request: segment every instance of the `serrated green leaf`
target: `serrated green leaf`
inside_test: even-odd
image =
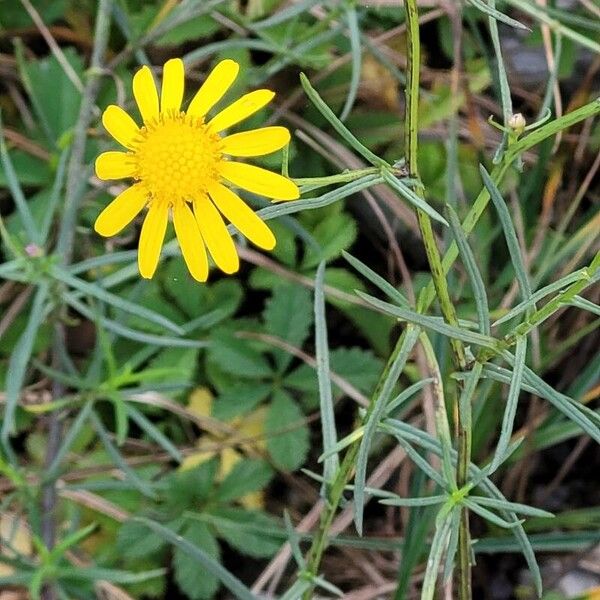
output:
[[[355,240],[357,235],[357,227],[355,221],[347,214],[342,213],[332,215],[319,223],[313,232],[313,235],[320,247],[320,251],[308,246],[306,253],[302,262],[302,268],[305,269],[311,268],[317,265],[322,261],[328,261],[341,255],[342,251],[347,250]]]
[[[204,569],[192,555],[177,546],[173,556],[173,561],[175,580],[179,588],[192,600],[207,600],[213,597],[219,588],[220,583],[217,577]],[[219,545],[208,527],[203,523],[191,520],[181,532],[183,538],[202,550],[213,559],[220,561],[220,550]]]
[[[285,470],[294,471],[304,464],[309,450],[309,431],[307,426],[304,422],[305,417],[302,411],[295,401],[284,390],[278,390],[273,394],[273,398],[266,417],[265,426],[267,437],[267,447],[276,466]],[[281,434],[281,431],[293,426],[294,428]]]
[[[235,338],[234,336],[220,331],[218,335],[214,338],[210,348],[210,357],[219,367],[223,371],[241,378],[258,379],[271,377],[272,373],[270,366],[262,354],[249,345],[248,341]]]
[[[293,346],[301,347],[309,334],[313,319],[310,292],[304,287],[288,284],[275,287],[271,298],[267,301],[263,315],[266,331],[270,334],[278,337]],[[273,353],[278,370],[281,374],[289,365],[293,357],[290,353],[279,349],[274,349]]]
[[[159,553],[167,546],[165,540],[138,521],[128,520],[122,524],[118,531],[116,543],[116,549],[118,553],[130,559],[142,558]]]
[[[220,501],[225,502],[236,500],[243,496],[256,491],[262,490],[269,482],[273,476],[273,471],[267,462],[259,459],[246,459],[237,463],[222,482],[215,495]]]
[[[282,538],[277,521],[265,513],[232,507],[217,508],[209,513],[202,515],[205,520],[213,525],[219,537],[223,538],[227,543],[244,554],[256,558],[264,558],[273,556],[281,546]]]

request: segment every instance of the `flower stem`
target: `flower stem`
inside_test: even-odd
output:
[[[405,0],[407,26],[407,76],[405,138],[405,151],[409,177],[418,179],[418,121],[420,62],[420,45],[418,12],[416,0]],[[457,326],[458,322],[455,308],[450,296],[441,255],[437,246],[430,217],[421,210],[417,210],[418,221],[432,277],[433,283],[443,316],[447,323]],[[458,572],[460,600],[471,600],[471,576],[469,519],[467,510],[463,508],[459,527]],[[456,478],[459,489],[465,484],[470,460],[470,443],[469,418],[465,424],[461,410],[455,410],[456,420],[458,460]],[[452,339],[451,343],[454,360],[458,369],[463,370],[467,367],[464,346],[460,340]],[[427,293],[420,295],[417,305],[418,310],[423,312],[427,307]],[[424,199],[422,186],[415,186],[415,193]]]

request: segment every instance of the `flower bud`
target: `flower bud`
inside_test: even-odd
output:
[[[521,113],[515,113],[509,118],[507,123],[508,127],[512,130],[518,135],[522,134],[525,128],[526,124],[526,120]]]

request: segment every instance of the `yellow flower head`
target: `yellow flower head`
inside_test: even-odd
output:
[[[289,142],[290,134],[285,127],[273,126],[222,136],[222,132],[254,114],[272,100],[274,93],[265,89],[256,90],[243,96],[207,121],[205,116],[225,94],[238,74],[239,65],[231,60],[224,60],[217,65],[192,99],[186,111],[181,110],[184,88],[184,65],[181,59],[172,59],[164,64],[160,99],[150,69],[144,65],[133,77],[133,91],[143,122],[142,128],[120,107],[110,104],[103,114],[102,123],[107,130],[128,152],[106,151],[95,160],[96,175],[103,180],[132,178],[134,183],[114,199],[97,218],[94,230],[107,237],[117,234],[137,216],[144,207],[148,207],[139,239],[138,262],[141,277],[151,278],[156,270],[170,213],[184,259],[192,276],[203,283],[208,277],[208,251],[219,268],[230,275],[239,269],[239,260],[233,241],[224,222],[223,216],[252,242],[261,248],[271,250],[276,242],[273,232],[225,183],[277,200],[293,200],[299,197],[298,188],[291,180],[262,168],[228,159],[231,157],[251,157],[264,155],[280,149]]]

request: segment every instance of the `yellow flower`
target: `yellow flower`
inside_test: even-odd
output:
[[[260,249],[272,250],[277,242],[272,232],[244,201],[228,187],[225,183],[277,200],[293,200],[299,197],[298,188],[292,181],[276,173],[228,158],[261,156],[281,149],[289,142],[290,135],[286,127],[274,126],[221,136],[224,131],[242,121],[267,105],[275,95],[272,91],[261,89],[246,94],[207,121],[206,116],[232,85],[240,66],[232,60],[224,60],[215,67],[192,99],[186,111],[181,110],[184,88],[184,65],[181,59],[171,59],[164,65],[160,98],[150,69],[145,65],[133,77],[133,91],[143,122],[142,128],[122,109],[115,105],[108,106],[102,117],[103,126],[128,152],[103,152],[96,160],[96,175],[103,180],[132,178],[134,183],[114,199],[97,218],[94,229],[101,235],[107,237],[117,234],[137,216],[144,207],[148,207],[139,239],[138,264],[141,277],[151,278],[156,270],[170,213],[184,259],[192,276],[203,283],[208,277],[208,251],[219,268],[230,275],[239,269],[239,260],[235,246],[224,222],[223,216]]]

